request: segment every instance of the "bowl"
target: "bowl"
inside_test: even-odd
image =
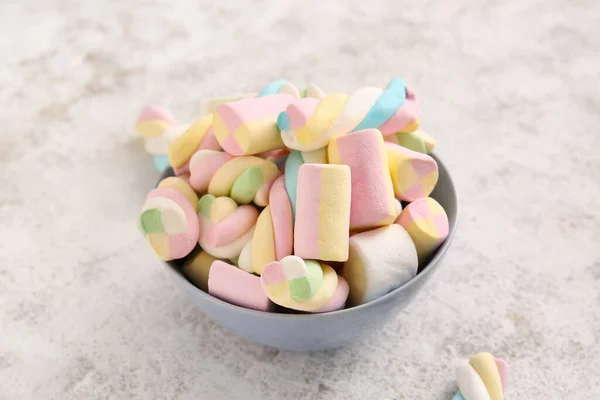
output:
[[[448,250],[456,231],[458,212],[458,196],[449,172],[436,156],[432,155],[436,159],[439,169],[439,180],[431,197],[435,198],[444,208],[448,216],[450,228],[448,238],[436,251],[425,266],[420,269],[416,277],[402,286],[375,300],[359,306],[338,311],[321,314],[292,314],[270,313],[252,310],[233,305],[211,296],[193,285],[184,277],[180,270],[181,261],[165,262],[167,274],[175,287],[185,294],[203,313],[220,325],[236,334],[253,342],[283,350],[298,351],[314,351],[341,347],[355,342],[375,331],[382,328],[386,321],[409,305],[417,293],[440,267],[442,259]],[[173,175],[173,170],[169,168],[161,174],[161,180]]]

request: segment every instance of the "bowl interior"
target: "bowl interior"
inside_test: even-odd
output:
[[[438,201],[446,212],[449,220],[449,231],[448,238],[432,255],[429,260],[419,271],[416,277],[404,285],[373,301],[359,306],[322,314],[296,314],[272,313],[252,310],[227,303],[206,293],[192,285],[181,273],[181,266],[184,260],[175,260],[167,262],[169,274],[178,286],[184,289],[187,294],[193,296],[195,301],[209,302],[216,306],[225,308],[229,310],[269,318],[291,318],[316,319],[344,313],[355,312],[372,307],[376,307],[378,302],[386,302],[389,297],[396,296],[403,292],[411,293],[421,286],[423,280],[441,265],[439,261],[447,250],[455,234],[458,217],[458,196],[456,189],[449,173],[445,166],[434,153],[430,155],[438,162],[439,178],[435,189],[430,196]],[[167,177],[174,176],[173,168],[167,168],[161,175],[159,181]]]

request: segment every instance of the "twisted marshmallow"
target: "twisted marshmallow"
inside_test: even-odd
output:
[[[389,135],[399,131],[408,132],[417,129],[418,125],[419,108],[417,104],[415,94],[407,88],[405,82],[399,79],[392,79],[384,90],[377,87],[366,87],[359,90],[349,96],[345,94],[333,94],[326,96],[321,100],[309,98],[301,99],[288,106],[286,110],[279,115],[278,122],[283,141],[288,148],[304,151],[309,151],[321,148],[327,145],[331,138],[343,135],[355,131],[371,128],[378,128],[383,135]]]
[[[199,193],[208,193],[218,197],[223,196],[229,196],[239,204],[246,204],[253,202],[260,206],[266,206],[268,202],[269,189],[279,173],[277,165],[270,161],[254,156],[235,157],[225,152],[210,150],[198,150],[190,161],[190,184]]]

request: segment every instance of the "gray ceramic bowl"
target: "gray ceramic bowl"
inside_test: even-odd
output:
[[[301,351],[319,350],[340,347],[353,343],[372,332],[382,328],[387,319],[405,308],[438,268],[442,259],[450,245],[456,230],[458,214],[458,199],[456,190],[449,174],[442,162],[434,155],[439,167],[439,181],[432,195],[443,207],[447,213],[450,227],[449,236],[432,257],[430,261],[418,274],[415,278],[399,288],[367,304],[339,311],[322,314],[287,314],[269,313],[251,310],[229,304],[209,295],[191,284],[181,273],[177,261],[166,263],[168,275],[176,287],[184,293],[202,312],[222,326],[251,341],[284,350]],[[173,175],[173,171],[168,169],[162,173],[161,179]]]

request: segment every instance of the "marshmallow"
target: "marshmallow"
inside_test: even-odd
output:
[[[194,153],[199,149],[218,150],[222,150],[216,139],[212,128],[213,120],[213,114],[209,114],[190,125],[188,129],[186,130],[173,141],[169,147],[168,153],[170,162],[178,176],[189,172],[188,162]]]
[[[356,234],[349,238],[349,257],[344,265],[342,274],[350,286],[349,301],[352,305],[360,305],[374,300],[403,285],[416,276],[418,265],[417,253],[414,245],[408,233],[400,226],[394,224],[376,229]]]
[[[258,96],[260,97],[268,95],[286,93],[292,95],[297,98],[304,97],[310,97],[318,99],[321,99],[325,97],[325,93],[317,86],[313,84],[309,84],[303,91],[298,90],[295,85],[288,81],[284,79],[279,79],[268,84],[259,92]]]
[[[508,374],[508,365],[504,360],[496,359],[489,353],[483,352],[472,357],[469,362],[465,361],[459,364],[456,368],[456,377],[460,391],[454,398],[464,398],[464,400],[503,400],[507,382]]]
[[[257,95],[255,94],[238,94],[240,95],[225,96],[209,98],[202,101],[200,106],[201,112],[203,115],[215,113],[217,106],[223,104],[240,100],[247,98],[254,97]]]
[[[233,155],[240,156],[260,153],[284,147],[277,125],[277,118],[280,112],[296,99],[292,94],[275,94],[262,97],[244,99],[217,106],[213,127],[217,140],[224,150]]]
[[[221,261],[215,260],[209,270],[208,287],[209,294],[231,304],[260,311],[269,311],[271,308],[271,303],[261,287],[261,279],[236,267]]]
[[[437,162],[429,155],[413,151],[398,145],[391,143],[386,143],[389,167],[395,195],[398,199],[410,202],[429,196],[435,187],[438,180],[438,169]]]
[[[286,256],[282,260],[270,263],[266,266],[260,279],[263,289],[271,301],[286,308],[303,311],[312,311],[320,309],[329,303],[334,296],[338,283],[338,277],[336,273],[330,266],[313,261],[305,261],[296,256]]]
[[[335,292],[333,296],[329,302],[324,306],[316,310],[310,311],[312,313],[322,313],[336,311],[343,309],[345,305],[349,292],[349,286],[347,282],[343,277],[338,275],[338,284]]]
[[[138,117],[135,128],[139,135],[143,138],[152,138],[161,136],[166,130],[176,125],[177,124],[172,114],[164,108],[156,105],[147,105],[142,111]]]
[[[190,161],[190,183],[195,190],[200,193],[209,193],[215,196],[229,196],[240,204],[247,204],[253,201],[260,206],[267,206],[269,189],[279,174],[278,166],[274,163],[254,156],[235,157],[227,153],[208,150],[198,150]]]
[[[328,156],[330,164],[344,164],[350,166],[352,187],[351,194],[350,229],[362,229],[376,227],[390,224],[397,218],[396,206],[385,145],[381,133],[376,129],[367,129],[347,135],[338,137],[331,140],[328,147]]]
[[[257,221],[252,240],[251,248],[249,250],[252,267],[252,271],[260,275],[267,264],[274,261],[278,261],[287,256],[292,255],[294,242],[293,235],[293,223],[291,206],[285,189],[283,176],[281,176],[273,183],[269,196],[269,204],[261,213]],[[246,260],[242,260],[241,269],[247,270]],[[245,253],[243,257],[248,257]]]
[[[348,257],[348,249],[351,191],[350,167],[344,165],[315,164],[305,164],[299,167],[297,184],[298,188],[296,203],[296,215],[294,229],[294,254],[305,259],[316,259],[326,261],[346,261]]]
[[[199,227],[195,209],[183,193],[176,189],[167,187],[153,189],[147,197],[139,219],[139,228],[159,258],[165,261],[186,257],[194,248],[199,238]]]
[[[446,213],[440,204],[433,198],[427,197],[408,204],[401,212],[395,223],[404,227],[412,239],[415,245],[420,263],[424,263],[446,238],[449,232],[449,222]]]
[[[392,79],[384,90],[377,87],[366,87],[359,90],[349,96],[345,94],[334,94],[326,96],[321,100],[310,98],[301,99],[288,106],[284,112],[280,114],[277,120],[283,141],[287,147],[297,150],[306,151],[314,150],[326,146],[331,138],[344,135],[351,132],[371,128],[378,128],[384,136],[400,131],[414,131],[418,126],[418,118],[419,110],[414,93],[407,88],[405,82],[399,79]]]
[[[295,218],[296,210],[297,177],[300,166],[306,163],[321,164],[327,164],[327,154],[324,148],[309,152],[292,151],[287,158],[285,164],[285,173],[284,171],[285,186],[292,208],[293,215]]]
[[[182,125],[178,125],[172,115],[164,108],[157,106],[146,106],[140,115],[136,123],[136,129],[138,133],[144,140],[144,147],[147,152],[152,155],[155,167],[158,171],[162,171],[169,166],[169,160],[167,155],[170,144],[188,127]]]
[[[216,197],[212,195],[204,195],[199,202],[199,211],[198,215],[199,231],[199,237],[198,242],[202,248],[212,256],[225,259],[233,259],[237,258],[248,241],[251,240],[256,222],[258,217],[258,212],[252,205],[246,205],[238,206],[230,197]]]
[[[436,143],[434,139],[422,130],[415,130],[415,131],[407,133],[400,132],[395,134],[386,136],[385,140],[407,148],[411,150],[426,154],[432,153]]]
[[[186,198],[192,206],[197,213],[198,209],[198,196],[192,187],[183,179],[179,177],[167,177],[161,181],[158,185],[159,188],[170,188],[175,189],[182,193]]]
[[[189,281],[197,287],[206,292],[208,292],[208,287],[209,271],[211,266],[215,260],[219,260],[218,258],[214,257],[205,251],[201,250],[186,258],[182,267],[182,272]]]

